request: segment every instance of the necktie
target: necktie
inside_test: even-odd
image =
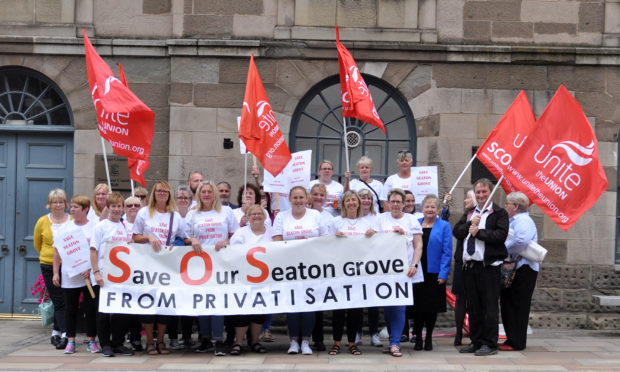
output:
[[[472,235],[467,241],[467,251],[468,255],[472,256],[474,254],[475,250],[475,239]]]

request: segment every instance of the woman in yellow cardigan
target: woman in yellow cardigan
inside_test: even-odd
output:
[[[50,210],[50,213],[40,217],[35,226],[34,231],[34,247],[39,254],[40,265],[46,288],[54,306],[54,324],[51,338],[51,342],[57,349],[62,350],[66,347],[68,341],[66,337],[65,330],[64,301],[62,289],[53,285],[53,255],[54,251],[53,242],[53,238],[54,232],[64,227],[70,220],[69,215],[65,212],[68,207],[66,192],[59,188],[55,188],[48,193],[46,209]]]

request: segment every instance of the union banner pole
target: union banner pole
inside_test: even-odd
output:
[[[108,164],[106,151],[105,144],[103,137],[100,137],[101,141],[102,148],[104,161],[106,173],[107,180],[109,191],[109,192],[113,192],[112,191],[110,176]]]
[[[476,157],[476,155],[474,154],[455,182],[451,189],[450,188],[449,194],[453,194],[452,193],[461,180],[465,173],[470,167]],[[447,201],[444,197],[444,205],[445,205]]]
[[[504,175],[502,175],[493,189],[487,200],[484,205],[482,209],[483,212],[488,206],[491,202],[491,200],[496,191],[500,185],[503,179],[504,179]],[[463,241],[465,241],[471,237],[471,233],[468,233],[468,234],[465,240]]]

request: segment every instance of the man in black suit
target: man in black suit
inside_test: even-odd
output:
[[[490,180],[484,178],[475,182],[474,189],[476,200],[476,206],[466,211],[454,228],[453,234],[456,238],[464,241],[463,258],[465,291],[467,299],[467,311],[469,315],[471,344],[461,349],[459,353],[473,353],[477,356],[485,356],[497,354],[499,313],[500,277],[502,260],[507,257],[507,251],[504,243],[507,237],[509,226],[509,217],[506,211],[492,202],[483,210],[484,205],[490,196],[493,186]],[[468,234],[472,235],[466,240]]]

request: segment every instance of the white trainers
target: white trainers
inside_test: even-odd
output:
[[[288,354],[298,354],[300,350],[300,348],[299,343],[295,340],[291,340],[290,342],[290,346],[288,350]]]
[[[303,340],[301,346],[301,353],[304,355],[312,355],[312,353],[313,353],[308,341],[307,340]]]
[[[363,343],[362,338],[362,334],[361,332],[357,332],[356,334],[355,345],[362,345]]]
[[[382,343],[378,334],[379,333],[375,333],[371,335],[371,344],[372,346],[381,347],[382,345]]]

